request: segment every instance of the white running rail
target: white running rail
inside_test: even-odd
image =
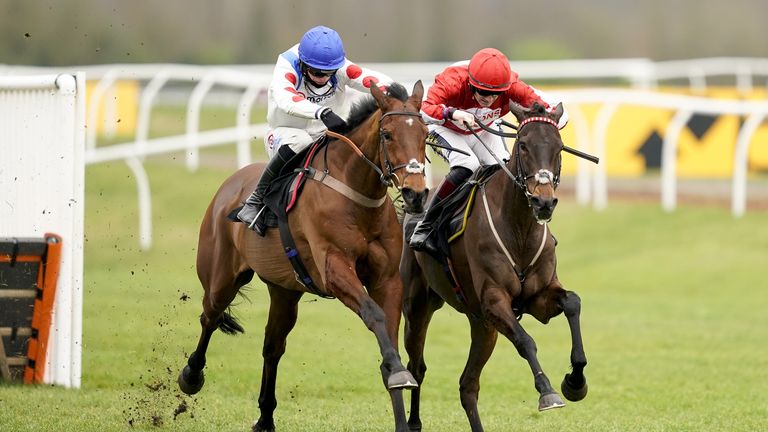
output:
[[[104,106],[105,113],[116,112],[109,96],[116,83],[122,80],[135,80],[142,84],[134,141],[99,147],[96,127],[87,128],[85,164],[124,160],[136,178],[139,203],[139,238],[142,249],[151,247],[151,190],[142,162],[147,155],[185,150],[187,168],[194,171],[199,165],[199,148],[236,143],[238,168],[251,162],[249,139],[264,137],[266,124],[251,124],[251,109],[265,95],[274,65],[203,66],[172,64],[118,64],[113,65],[78,66],[74,69],[85,71],[89,81],[95,82],[88,100],[87,125],[95,125],[99,115],[99,107]],[[581,83],[592,83],[596,80],[611,80],[630,85],[634,90],[592,89],[554,92],[567,103],[579,149],[595,152],[605,160],[605,133],[618,106],[625,104],[667,108],[677,112],[665,135],[662,164],[662,206],[670,211],[676,207],[675,163],[676,137],[691,114],[734,114],[748,116],[737,138],[732,181],[732,213],[741,216],[746,210],[746,162],[750,140],[766,115],[765,102],[727,101],[653,93],[656,87],[668,81],[687,81],[693,94],[703,91],[714,77],[732,77],[739,92],[748,93],[756,85],[768,85],[768,59],[723,57],[676,61],[656,62],[643,58],[551,61],[511,61],[512,68],[527,82],[555,80],[577,86]],[[181,135],[149,139],[151,112],[163,90],[176,84],[191,88],[186,104],[187,112],[185,133]],[[240,93],[235,127],[216,130],[200,131],[200,112],[207,95],[223,87]],[[594,208],[603,209],[607,203],[605,163],[595,166],[580,160],[577,165],[576,196],[580,203],[593,203]],[[434,76],[450,63],[371,63],[366,65],[389,75],[408,87],[421,79],[427,87],[433,82]],[[65,68],[47,68],[0,65],[0,75],[59,73]],[[594,124],[588,125],[579,108],[580,103],[603,103]]]

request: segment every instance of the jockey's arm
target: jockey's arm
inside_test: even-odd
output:
[[[296,84],[300,78],[289,62],[281,57],[276,64],[269,90],[279,110],[294,116],[307,119],[318,119],[324,107],[309,101],[301,94],[296,89]]]
[[[340,85],[346,85],[356,90],[366,93],[370,93],[370,84],[378,85],[384,91],[386,86],[393,82],[392,78],[384,74],[367,68],[361,67],[347,59],[345,65],[336,72],[336,75]]]

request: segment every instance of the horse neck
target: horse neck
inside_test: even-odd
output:
[[[370,198],[380,198],[386,191],[386,187],[381,181],[377,172],[349,146],[343,143],[339,143],[328,163],[331,167],[330,173],[353,189]],[[378,122],[379,115],[374,115],[362,124],[347,136],[362,152],[365,156],[380,168]]]

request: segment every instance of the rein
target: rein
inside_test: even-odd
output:
[[[597,164],[599,163],[599,158],[568,146],[563,145],[563,151]],[[477,124],[481,129],[498,136],[510,138],[517,138],[517,133],[507,133],[497,130],[492,129],[481,122],[477,122]],[[498,119],[502,125],[519,130],[527,119],[523,121],[521,125],[517,126],[502,119]],[[544,118],[549,119],[545,117]]]
[[[528,265],[523,270],[519,270],[515,262],[507,248],[504,245],[496,229],[495,224],[491,215],[484,185],[481,185],[482,196],[487,219],[493,235],[497,243],[510,263],[522,284],[525,280],[526,272],[529,269],[535,264],[541,255],[546,243],[548,228],[547,223],[543,223],[544,228],[540,245],[534,257]]]

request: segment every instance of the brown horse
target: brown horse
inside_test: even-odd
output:
[[[344,139],[333,140],[316,153],[312,167],[338,181],[331,187],[326,182],[308,180],[297,203],[287,216],[300,258],[321,295],[336,297],[356,314],[375,335],[382,356],[381,375],[391,397],[397,431],[408,431],[401,389],[416,387],[415,380],[403,365],[397,349],[402,299],[402,284],[398,269],[402,245],[402,231],[387,192],[387,185],[394,183],[402,192],[407,211],[421,212],[427,193],[424,174],[426,128],[419,113],[424,88],[419,80],[414,87],[412,96],[399,84],[392,84],[386,95],[373,84],[370,97],[353,108],[348,123],[351,130]],[[255,273],[267,286],[271,298],[262,352],[264,361],[259,399],[260,416],[253,426],[253,431],[271,431],[275,429],[273,414],[277,404],[275,393],[278,363],[286,348],[286,338],[296,323],[299,299],[309,289],[299,282],[286,256],[277,230],[269,230],[263,238],[241,223],[233,223],[227,216],[243,202],[255,187],[260,175],[257,165],[250,165],[239,170],[222,184],[205,213],[199,234],[197,272],[204,289],[201,338],[177,380],[183,392],[194,395],[204,384],[205,355],[212,333],[218,328],[227,333],[243,332],[242,328],[227,310],[240,288],[249,282]]]
[[[564,311],[570,327],[572,338],[571,362],[573,371],[565,376],[561,389],[568,400],[576,401],[586,397],[587,388],[583,370],[586,364],[580,329],[580,299],[576,294],[563,288],[556,275],[555,241],[547,226],[557,203],[555,192],[558,183],[563,145],[556,125],[563,111],[560,104],[551,114],[536,106],[528,110],[513,104],[512,110],[520,125],[510,160],[476,192],[477,198],[466,223],[464,234],[450,244],[450,257],[453,273],[449,278],[440,262],[426,254],[412,251],[406,244],[401,262],[401,271],[404,282],[405,347],[409,356],[408,367],[420,385],[425,377],[424,345],[428,326],[434,312],[446,302],[468,317],[471,328],[471,345],[468,359],[460,380],[460,398],[473,432],[483,431],[477,407],[480,375],[494,348],[498,331],[511,341],[521,356],[528,361],[533,374],[535,387],[540,394],[539,410],[561,407],[564,403],[544,373],[536,356],[536,344],[519,323],[520,315],[527,313],[544,323]],[[412,431],[421,431],[419,407],[420,388],[412,391],[409,426]],[[459,284],[452,285],[451,277]]]

